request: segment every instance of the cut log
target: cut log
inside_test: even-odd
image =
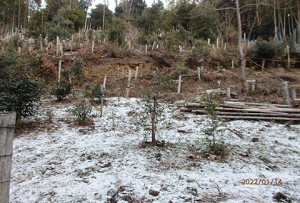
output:
[[[300,114],[296,114],[280,113],[252,113],[244,112],[246,113],[234,112],[216,112],[217,115],[224,115],[241,116],[255,116],[272,117],[289,117],[300,118]],[[192,113],[203,114],[203,115],[206,114],[205,110],[191,110]],[[189,112],[188,109],[185,109],[186,112]]]
[[[272,120],[277,121],[300,121],[300,118],[293,118],[277,117],[263,117],[247,116],[217,116],[217,118],[222,119],[239,120],[261,120],[274,121]]]

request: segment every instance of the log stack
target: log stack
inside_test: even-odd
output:
[[[237,120],[254,120],[277,121],[285,121],[300,122],[300,109],[296,108],[292,108],[288,105],[273,104],[259,103],[250,103],[225,101],[223,104],[216,108],[216,114],[219,119]],[[205,105],[200,103],[187,103],[182,105],[180,109],[181,112],[189,112],[202,115],[206,115],[205,109]]]

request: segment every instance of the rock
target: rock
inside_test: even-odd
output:
[[[118,195],[118,190],[116,189],[110,189],[107,193],[107,195],[112,197],[116,195],[117,193]]]
[[[154,196],[158,196],[160,192],[155,190],[150,189],[149,192],[150,195]]]
[[[285,195],[280,192],[277,192],[273,197],[273,199],[277,201],[278,202],[284,202],[282,201],[287,202],[291,202],[291,200]]]
[[[181,129],[176,130],[179,132],[177,133],[190,133],[190,131],[189,130]]]
[[[259,138],[252,138],[252,140],[250,141],[254,142],[258,142],[259,140]]]

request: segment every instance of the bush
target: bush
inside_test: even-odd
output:
[[[80,102],[74,105],[73,109],[70,110],[71,113],[75,116],[76,116],[76,120],[80,123],[78,124],[85,124],[89,122],[90,120],[90,118],[89,118],[92,111],[92,108],[90,104],[87,103],[89,102],[83,101]]]
[[[124,43],[124,21],[119,18],[114,18],[113,21],[112,25],[109,29],[109,33],[108,34],[109,40],[113,42],[117,42],[118,45],[120,45]]]
[[[214,155],[218,155],[223,157],[227,155],[228,151],[227,146],[225,143],[224,137],[224,130],[219,128],[221,125],[219,120],[217,119],[216,108],[220,106],[220,98],[218,93],[212,93],[205,95],[202,99],[202,100],[205,105],[205,110],[206,114],[210,117],[210,126],[203,132],[207,135],[206,139],[208,144],[208,152],[214,154]]]
[[[77,59],[77,61],[76,59],[70,68],[70,72],[72,76],[73,75],[78,79],[76,80],[80,80],[82,78],[84,71],[85,64],[84,61],[80,60],[82,59]]]
[[[72,89],[72,85],[66,82],[59,82],[61,83],[57,83],[56,87],[52,90],[52,94],[56,97],[58,101],[62,101],[66,96],[70,94]]]
[[[85,85],[85,89],[86,95],[87,96],[93,99],[95,99],[95,98],[99,101],[105,97],[107,92],[103,87],[102,89],[102,85],[99,83],[96,84],[92,86],[91,86],[88,84]]]
[[[258,42],[255,46],[253,52],[254,59],[252,60],[259,62],[263,62],[263,60],[268,60],[275,59],[281,55],[283,54],[284,46],[278,44],[270,43],[272,42],[260,41],[262,42]]]
[[[40,81],[25,78],[20,78],[16,79],[1,81],[0,86],[0,111],[15,111],[17,114],[17,124],[22,117],[33,116],[36,111],[38,106],[37,104],[40,100],[40,98],[43,92],[43,87]]]

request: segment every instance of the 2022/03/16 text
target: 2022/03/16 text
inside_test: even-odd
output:
[[[242,185],[282,185],[282,179],[254,179],[248,178],[250,179],[242,179]]]

